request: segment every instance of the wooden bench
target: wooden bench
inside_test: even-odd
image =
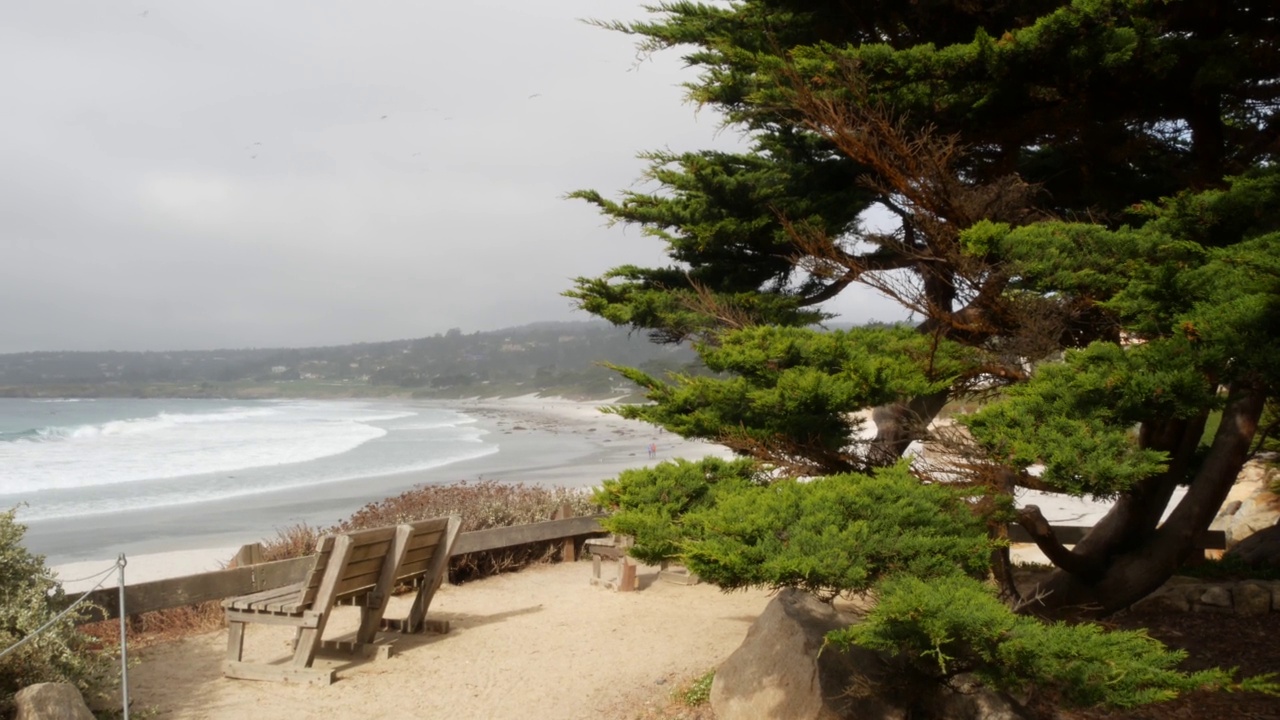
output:
[[[593,565],[590,583],[620,592],[638,590],[637,565],[628,555],[628,550],[635,541],[629,536],[615,535],[607,538],[592,538],[584,541],[584,551],[591,557]],[[700,578],[683,567],[665,560],[659,564],[658,580],[684,585],[694,585],[700,583]],[[612,560],[618,562],[618,575],[612,579],[602,578],[602,560]]]
[[[449,630],[448,621],[429,621],[425,617],[435,593],[446,578],[449,560],[460,529],[460,518],[456,515],[407,524],[411,532],[406,544],[406,551],[395,575],[395,585],[418,585],[418,591],[406,618],[385,620],[381,628],[406,633],[415,633],[425,629],[446,634]]]
[[[592,576],[590,584],[621,592],[635,591],[638,587],[637,571],[636,563],[627,555],[632,539],[628,536],[615,535],[607,538],[594,538],[584,541],[584,550],[592,559]],[[605,559],[617,561],[617,576],[611,579],[602,578],[602,563]]]
[[[375,640],[387,603],[411,546],[416,548],[415,558],[424,554],[430,558],[417,575],[431,591],[415,601],[414,610],[421,617],[441,577],[426,575],[432,571],[442,574],[447,567],[449,548],[441,544],[451,526],[456,537],[457,517],[450,517],[321,537],[311,567],[304,580],[297,584],[222,601],[228,621],[228,652],[224,676],[245,679],[305,682],[326,685],[333,682],[334,671],[311,668],[317,652],[321,647],[324,628],[336,602],[352,599],[360,608],[360,625],[352,640],[328,645],[356,652]],[[287,665],[248,663],[243,661],[243,634],[247,623],[287,625],[297,628],[292,661]]]

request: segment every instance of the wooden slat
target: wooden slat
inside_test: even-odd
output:
[[[460,533],[451,552],[452,556],[497,549],[535,542],[564,539],[564,538],[605,532],[595,516],[588,516],[507,527]]]
[[[365,592],[373,588],[377,583],[382,570],[380,566],[372,571],[360,575],[344,577],[337,585],[336,592],[336,598],[340,600],[347,599],[353,595]]]
[[[378,556],[348,563],[341,580],[345,583],[348,580],[363,577],[371,574],[375,575],[380,571],[386,560],[386,553]]]
[[[128,614],[136,614],[248,594],[298,583],[311,569],[315,561],[315,555],[257,565],[154,581],[127,585],[125,589],[125,603]],[[90,593],[89,600],[100,609],[86,620],[93,621],[118,617],[118,588],[103,588]]]
[[[284,613],[276,614],[251,611],[227,610],[227,619],[229,623],[241,623],[249,622],[257,624],[283,625],[297,627],[315,627],[318,622],[318,618],[316,614],[308,612],[296,613]]]
[[[232,598],[223,601],[222,606],[237,609],[251,609],[256,604],[278,600],[283,597],[296,598],[298,589],[302,586],[299,582],[291,586],[267,590],[252,594]]]
[[[445,528],[441,528],[419,533],[412,535],[408,547],[409,552],[420,550],[425,547],[433,547],[439,543],[440,538],[443,534]]]
[[[388,541],[380,541],[380,542],[362,545],[353,548],[350,563],[357,563],[367,562],[373,560],[377,561],[385,557],[392,544]]]
[[[302,668],[285,665],[266,665],[251,663],[227,661],[223,667],[223,672],[226,677],[252,680],[293,682],[321,686],[331,685],[335,678],[335,671],[328,669]]]
[[[1075,545],[1093,528],[1076,526],[1053,526],[1054,534],[1058,541],[1066,545]],[[1224,531],[1205,531],[1196,538],[1195,549],[1224,549],[1226,540]],[[1023,527],[1011,524],[1008,529],[1010,541],[1020,543],[1033,543],[1034,541]]]

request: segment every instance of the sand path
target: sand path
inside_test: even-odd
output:
[[[134,708],[155,710],[157,718],[243,719],[344,718],[633,718],[645,715],[646,706],[663,705],[673,687],[716,666],[736,648],[770,597],[763,590],[726,594],[708,585],[684,586],[657,580],[655,569],[641,567],[639,592],[617,593],[589,585],[591,563],[579,562],[539,567],[458,586],[443,586],[428,616],[452,622],[449,635],[398,636],[395,656],[383,661],[320,658],[316,665],[337,668],[339,681],[326,688],[224,679],[219,672],[226,644],[226,630],[141,650],[141,663],[129,673]],[[292,631],[286,628],[252,625],[246,634],[245,660],[285,659]],[[356,608],[338,608],[325,637],[334,637],[355,628]],[[409,598],[400,597],[389,607],[388,616],[403,615]]]

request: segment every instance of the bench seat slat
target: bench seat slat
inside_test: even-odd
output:
[[[232,598],[222,601],[222,606],[239,610],[252,610],[264,608],[271,603],[278,604],[288,602],[296,604],[302,590],[302,583],[296,583],[289,586],[266,590],[251,594]]]

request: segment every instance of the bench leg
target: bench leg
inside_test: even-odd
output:
[[[238,662],[242,661],[243,649],[244,627],[246,623],[240,622],[228,622],[228,641],[227,660],[234,662]]]
[[[304,626],[300,628],[296,636],[294,656],[292,664],[296,668],[310,668],[320,646],[327,619],[327,613],[321,613],[310,623],[311,627]]]
[[[416,596],[404,623],[403,632],[416,633],[422,629],[426,613],[433,599],[434,595],[444,581],[443,575],[436,577],[434,582],[424,582]]]

